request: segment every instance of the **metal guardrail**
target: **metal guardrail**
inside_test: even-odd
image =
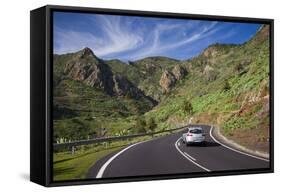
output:
[[[152,136],[158,134],[167,132],[171,132],[182,129],[186,128],[188,125],[180,127],[171,129],[161,131],[146,133],[137,134],[121,136],[104,137],[92,139],[86,140],[82,140],[69,142],[63,143],[53,143],[53,148],[56,149],[64,148],[69,147],[73,147],[82,145],[86,145],[98,143],[105,142],[116,141],[121,140],[134,138],[146,136]]]

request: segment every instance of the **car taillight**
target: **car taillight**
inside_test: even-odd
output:
[[[187,136],[192,136],[192,134],[187,134]]]

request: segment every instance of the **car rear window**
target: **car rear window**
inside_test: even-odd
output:
[[[198,134],[202,133],[202,130],[200,129],[193,129],[189,131],[191,132],[190,133]]]

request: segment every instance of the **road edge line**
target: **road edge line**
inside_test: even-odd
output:
[[[211,138],[217,143],[224,147],[229,149],[233,151],[247,156],[261,160],[268,162],[270,162],[270,160],[265,158],[260,157],[244,152],[237,149],[235,149],[225,144],[224,144],[216,139],[213,135],[212,132],[214,128],[214,126],[212,125],[209,133]]]
[[[129,149],[139,144],[146,142],[147,141],[143,141],[130,145],[117,153],[105,162],[99,170],[96,176],[96,178],[102,178],[102,177],[104,173],[104,172],[110,163],[120,155]]]
[[[196,161],[196,159],[187,153],[185,152],[183,152],[183,153],[194,161]]]
[[[211,170],[210,170],[205,167],[194,161],[183,153],[178,147],[177,144],[181,138],[181,137],[175,142],[175,146],[178,152],[184,157],[188,160],[195,165],[208,172],[211,172]]]

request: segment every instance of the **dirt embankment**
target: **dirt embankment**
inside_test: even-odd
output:
[[[201,113],[193,117],[193,123],[213,124],[220,128],[220,133],[226,138],[250,150],[260,152],[264,154],[269,154],[270,144],[270,135],[269,106],[269,96],[265,95],[260,99],[254,102],[243,105],[240,110],[230,112],[210,113]],[[229,121],[234,118],[239,119],[239,118],[248,120],[245,126],[243,126],[231,129],[226,130],[224,126],[225,122]],[[259,105],[261,107],[257,112],[256,109]]]

